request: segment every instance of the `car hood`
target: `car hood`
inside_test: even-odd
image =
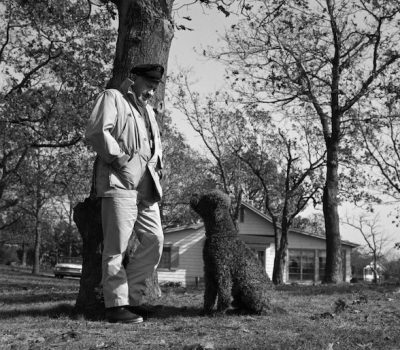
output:
[[[73,268],[82,269],[82,265],[81,264],[65,263],[59,263],[55,265],[55,268]]]

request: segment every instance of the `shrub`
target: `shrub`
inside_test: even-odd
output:
[[[3,245],[1,246],[0,247],[0,264],[6,264],[8,265],[12,263],[16,263],[20,261],[19,260],[17,254],[17,249],[13,247]]]

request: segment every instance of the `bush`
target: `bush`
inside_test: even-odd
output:
[[[6,246],[2,245],[4,246],[0,246],[0,264],[5,264],[10,265],[10,264],[19,262],[19,260],[17,254],[17,249],[13,247]]]

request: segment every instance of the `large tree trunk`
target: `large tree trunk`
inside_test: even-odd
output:
[[[123,80],[127,77],[130,70],[134,65],[145,63],[155,63],[162,64],[166,72],[170,48],[173,36],[173,27],[171,15],[173,0],[161,0],[157,1],[149,0],[116,0],[112,1],[117,5],[119,17],[118,37],[117,42],[113,70],[113,75],[107,87],[118,88]],[[165,76],[163,82],[157,90],[157,102],[163,101],[165,90]]]
[[[286,263],[288,243],[287,234],[287,229],[282,229],[282,233],[281,231],[280,239],[278,242],[278,246],[276,246],[273,273],[272,280],[275,285],[279,285],[284,283],[284,268]]]
[[[96,199],[86,198],[84,202],[78,203],[74,209],[74,214],[73,218],[81,235],[83,244],[82,255],[83,259],[82,266],[82,275],[80,281],[80,287],[76,303],[76,309],[80,312],[91,318],[95,318],[101,315],[104,310],[104,303],[101,283],[102,273],[102,242],[103,238],[101,220],[101,199]]]
[[[132,66],[143,63],[158,63],[163,65],[167,71],[168,57],[173,36],[173,28],[171,15],[173,0],[111,0],[117,5],[119,20],[118,36],[112,76],[107,86],[109,88],[118,88],[123,80],[127,77]],[[83,239],[83,266],[80,289],[76,304],[77,308],[88,313],[97,313],[104,308],[101,291],[101,244],[102,240],[101,219],[99,224],[100,213],[96,212],[90,217],[84,215],[80,218],[80,214],[73,215]],[[152,296],[160,296],[161,294],[156,273],[146,281],[147,287],[146,294]],[[163,82],[158,89],[153,103],[156,107],[164,99],[165,87],[165,76]],[[129,251],[130,257],[135,251],[136,242],[131,240]],[[86,208],[77,206],[74,212],[85,212]],[[91,225],[88,221],[95,220],[96,225]]]
[[[326,240],[326,265],[324,283],[338,283],[343,281],[342,272],[341,249],[338,208],[338,143],[340,142],[331,139],[327,146],[327,164],[326,181],[323,194],[323,211],[325,220]]]

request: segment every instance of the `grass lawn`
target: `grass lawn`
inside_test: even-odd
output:
[[[126,325],[110,324],[104,321],[87,321],[74,315],[74,304],[79,286],[79,279],[56,279],[52,276],[35,276],[14,267],[0,266],[0,349],[208,349],[313,349],[334,350],[357,349],[400,349],[400,290],[398,286],[373,285],[307,286],[284,286],[276,288],[272,293],[276,311],[266,316],[231,315],[212,317],[200,317],[203,290],[176,288],[164,289],[163,297],[156,300],[146,300],[150,305],[162,304],[159,313],[137,325]]]

